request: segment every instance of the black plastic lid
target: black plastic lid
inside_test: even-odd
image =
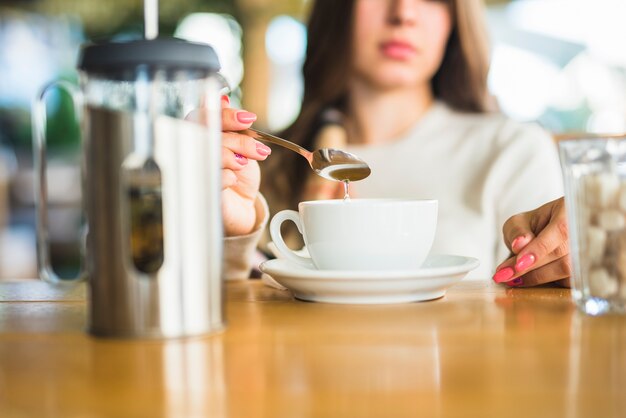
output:
[[[190,42],[174,38],[160,38],[152,40],[140,40],[120,42],[108,42],[87,44],[82,47],[78,63],[78,68],[87,72],[106,73],[113,73],[133,69],[141,65],[146,65],[150,68],[162,68],[174,70],[201,70],[209,72],[217,72],[220,68],[218,57],[212,47],[207,44]]]

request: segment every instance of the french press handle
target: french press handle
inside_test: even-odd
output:
[[[82,256],[80,270],[77,276],[72,278],[61,278],[54,271],[50,263],[50,247],[47,209],[48,205],[46,158],[46,130],[47,114],[45,100],[48,93],[57,88],[66,91],[72,98],[75,122],[80,124],[83,98],[80,91],[75,85],[63,80],[58,80],[50,83],[43,88],[33,103],[31,116],[32,121],[34,149],[35,185],[36,225],[37,249],[37,257],[39,277],[46,282],[55,283],[65,283],[86,280],[87,273]],[[85,246],[81,240],[81,249]]]

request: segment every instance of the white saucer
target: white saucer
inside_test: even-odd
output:
[[[444,296],[447,289],[462,279],[470,271],[480,265],[476,258],[452,255],[430,255],[419,270],[407,271],[365,271],[319,270],[307,268],[283,259],[270,260],[261,264],[260,269],[271,276],[275,281],[289,289],[297,299],[309,301],[349,304],[384,304],[420,301],[435,299]]]

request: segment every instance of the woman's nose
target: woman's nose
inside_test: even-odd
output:
[[[389,2],[388,19],[390,24],[395,25],[401,25],[406,24],[411,25],[416,22],[417,14],[417,4],[419,0],[392,0]]]

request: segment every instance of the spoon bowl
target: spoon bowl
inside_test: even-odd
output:
[[[371,170],[367,163],[355,155],[341,150],[330,148],[324,148],[316,150],[312,152],[292,142],[255,129],[250,128],[239,132],[243,134],[262,141],[282,146],[299,154],[305,158],[309,163],[314,172],[324,178],[335,181],[351,182],[361,180],[369,176],[371,172]]]
[[[323,148],[312,152],[312,161],[310,164],[313,170],[319,175],[327,179],[338,181],[347,181],[351,182],[361,180],[369,176],[371,172],[370,167],[365,162],[355,155],[341,150],[329,148]]]

